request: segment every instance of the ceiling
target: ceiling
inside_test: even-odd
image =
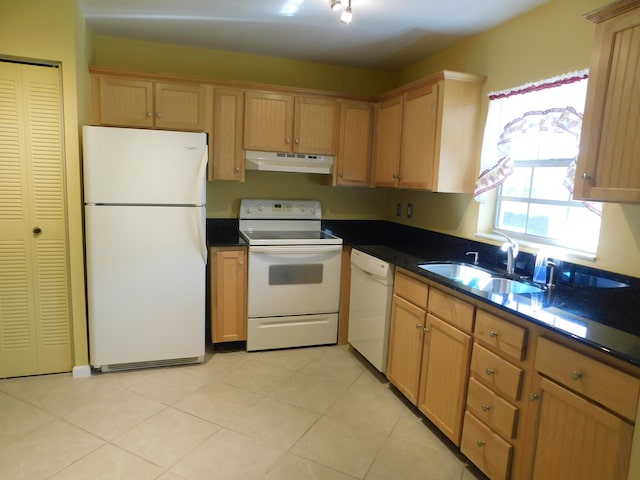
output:
[[[349,26],[339,22],[340,11],[330,11],[329,0],[76,0],[95,34],[289,58],[340,65],[394,71],[418,61],[476,34],[482,32],[549,1],[543,0],[352,0],[353,20]],[[349,0],[342,0],[344,6]]]

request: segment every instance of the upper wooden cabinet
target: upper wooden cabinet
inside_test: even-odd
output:
[[[378,186],[450,192],[468,193],[472,192],[476,174],[475,167],[480,145],[478,139],[480,115],[481,92],[485,77],[445,71],[413,83],[387,95],[378,103],[374,157],[374,185]]]
[[[244,181],[245,175],[245,152],[243,146],[244,100],[244,91],[239,88],[216,88],[214,89],[213,130],[209,143],[210,154],[212,160],[209,164],[209,180],[227,180]]]
[[[339,102],[335,99],[319,96],[299,96],[263,91],[246,91],[245,98],[244,149],[251,150],[333,155],[337,153],[339,117]]]
[[[144,80],[124,77],[101,76],[94,79],[94,94],[92,123],[102,125],[194,131],[206,131],[206,113],[205,87],[201,85]]]
[[[349,186],[366,186],[370,184],[371,161],[374,115],[374,104],[369,102],[346,101],[341,101],[340,116],[340,131],[338,153],[334,168],[334,185]]]
[[[637,140],[640,136],[640,41],[640,0],[624,0],[609,5],[586,15],[588,19],[596,23],[595,45],[592,57],[580,148],[575,180],[574,199],[589,199],[609,202],[640,203],[640,144]]]

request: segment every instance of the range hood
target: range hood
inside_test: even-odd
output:
[[[319,155],[292,153],[288,153],[257,151],[246,151],[246,169],[251,170],[289,172],[327,174],[331,174],[333,169],[334,157],[325,155]]]

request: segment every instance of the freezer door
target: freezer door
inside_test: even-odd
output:
[[[207,154],[206,134],[200,133],[90,126],[83,126],[84,199],[87,204],[150,204],[205,205],[205,191]]]
[[[206,259],[199,236],[197,224],[202,221],[203,208],[108,206],[86,206],[85,210],[90,361],[93,367],[116,364],[154,361],[203,356],[205,327],[205,267]]]

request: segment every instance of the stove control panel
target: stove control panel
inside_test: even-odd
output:
[[[311,200],[276,200],[254,199],[242,199],[240,209],[240,219],[298,219],[321,220],[321,206],[319,201]]]

